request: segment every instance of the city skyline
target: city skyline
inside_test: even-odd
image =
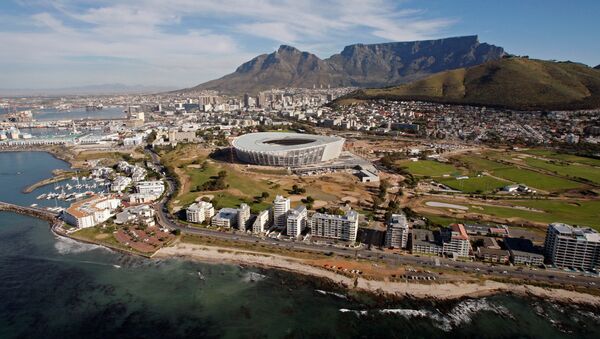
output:
[[[132,1],[125,4],[109,0],[91,3],[86,1],[37,1],[17,0],[0,3],[0,42],[5,48],[0,60],[0,88],[61,88],[111,83],[142,84],[150,86],[181,87],[192,86],[230,73],[240,64],[260,54],[273,52],[280,44],[291,45],[324,58],[336,53],[348,44],[419,40],[477,34],[481,41],[504,47],[510,53],[544,59],[570,60],[594,66],[600,63],[600,47],[589,43],[600,25],[592,19],[600,5],[591,1],[582,1],[570,7],[559,1],[521,3],[511,2],[481,4],[473,1],[448,4],[441,1],[425,2],[409,1],[397,2],[385,0],[362,1],[286,2],[265,1],[250,3],[236,0],[199,2],[184,0],[165,2],[149,0]]]

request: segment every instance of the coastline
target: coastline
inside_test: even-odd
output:
[[[583,304],[600,307],[600,297],[595,295],[555,288],[547,288],[523,284],[519,285],[488,280],[478,283],[435,283],[427,284],[408,282],[395,282],[368,280],[360,277],[352,278],[327,270],[304,263],[298,259],[282,256],[231,248],[206,246],[179,242],[173,246],[160,249],[155,253],[154,258],[180,258],[212,263],[221,263],[240,264],[286,271],[293,273],[325,279],[351,290],[352,289],[369,293],[380,294],[396,297],[407,297],[421,299],[431,299],[445,301],[457,300],[470,297],[477,298],[503,293],[510,293],[523,296],[532,296],[567,303]]]

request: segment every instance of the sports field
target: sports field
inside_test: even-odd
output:
[[[581,188],[583,184],[560,177],[536,172],[536,171],[520,168],[515,165],[506,164],[491,160],[485,159],[475,155],[459,156],[459,160],[467,166],[472,171],[484,171],[496,177],[510,181],[514,183],[526,185],[540,190],[552,192],[561,191],[572,189]],[[496,152],[493,156],[499,156]]]
[[[429,160],[410,161],[406,160],[398,161],[398,166],[406,167],[408,171],[412,174],[416,176],[421,176],[440,177],[446,175],[457,175],[462,174],[460,170],[452,165],[435,161]]]
[[[520,184],[524,184],[531,187],[546,191],[559,191],[578,188],[582,187],[583,185],[579,183],[566,179],[549,175],[543,174],[533,171],[515,167],[513,168],[505,168],[494,171],[494,175]]]
[[[490,192],[496,189],[512,184],[512,182],[504,181],[485,175],[470,177],[467,179],[454,179],[456,178],[440,179],[439,181],[444,184],[454,189],[469,193]]]

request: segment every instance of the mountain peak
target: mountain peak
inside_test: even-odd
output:
[[[283,44],[273,53],[260,55],[240,66],[235,72],[218,79],[196,86],[194,90],[211,89],[229,94],[254,93],[271,88],[294,87],[310,88],[321,85],[336,87],[354,86],[359,87],[377,87],[397,85],[425,77],[431,74],[448,70],[476,65],[501,58],[505,51],[500,47],[479,42],[477,35],[434,40],[370,44],[358,44],[346,46],[343,51],[324,60],[309,52],[303,52],[292,46]]]
[[[282,44],[277,51],[277,53],[301,53],[301,51],[294,47],[289,45],[286,45]]]
[[[600,69],[600,64],[594,67],[596,69]]]

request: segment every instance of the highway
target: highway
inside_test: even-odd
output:
[[[374,249],[354,249],[320,245],[302,242],[285,241],[269,238],[263,238],[236,231],[227,232],[201,228],[196,228],[176,222],[166,209],[167,200],[175,193],[175,184],[172,178],[164,177],[167,184],[166,193],[160,201],[154,204],[158,222],[163,227],[171,229],[178,229],[184,233],[197,235],[232,241],[260,244],[295,250],[301,250],[321,253],[334,254],[350,258],[359,258],[384,261],[394,265],[409,265],[425,270],[438,267],[444,269],[505,279],[514,278],[525,281],[573,285],[591,288],[597,288],[600,284],[598,277],[584,276],[580,273],[568,272],[555,269],[538,269],[519,266],[495,265],[479,262],[471,262],[455,261],[447,258],[426,256],[396,254]],[[159,156],[151,150],[147,150],[156,165],[162,167]]]

